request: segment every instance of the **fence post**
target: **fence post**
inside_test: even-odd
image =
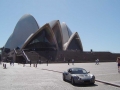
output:
[[[3,62],[3,66],[4,68],[4,64]]]
[[[4,69],[6,69],[6,63],[4,66]]]
[[[3,64],[3,68],[6,69],[6,64]]]

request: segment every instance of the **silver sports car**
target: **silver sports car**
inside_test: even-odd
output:
[[[89,73],[91,72],[87,72],[85,69],[81,68],[69,68],[67,72],[63,72],[63,80],[66,81],[70,81],[73,85],[76,84],[94,84],[95,82],[95,76],[91,74]]]

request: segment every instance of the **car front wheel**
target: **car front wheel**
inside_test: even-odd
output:
[[[94,82],[90,83],[93,85],[96,83]]]
[[[72,85],[75,85],[74,78],[71,78],[71,81]]]
[[[66,81],[65,76],[64,74],[63,76],[63,80]]]

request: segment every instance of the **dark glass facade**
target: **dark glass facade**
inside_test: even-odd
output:
[[[70,43],[67,49],[68,50],[78,50],[83,51],[81,47],[80,48],[80,44],[78,40],[80,39],[76,39],[79,37],[75,36]]]
[[[45,29],[44,29],[41,31],[29,42],[25,48],[29,49],[38,50],[56,50],[56,45],[54,41],[53,37],[49,30]]]

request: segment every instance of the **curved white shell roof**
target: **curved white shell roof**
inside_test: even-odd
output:
[[[49,23],[49,24],[52,29],[54,25],[58,22],[60,21],[58,20],[54,20],[50,22]]]
[[[38,31],[33,34],[31,34],[25,42],[23,46],[20,48],[24,49],[31,41],[34,37],[42,31],[45,30],[48,32],[50,36],[49,39],[52,39],[50,40],[53,44],[57,45],[56,46],[58,50],[57,42],[53,32],[51,29],[51,27],[48,23],[46,24],[39,29],[37,30]]]
[[[69,39],[72,34],[71,30],[69,29],[65,22],[64,21],[61,25],[63,37],[63,43],[65,44]]]
[[[57,48],[57,50],[66,50],[72,47],[70,46],[74,44],[72,41],[73,40],[77,37],[80,39],[78,40],[77,41],[77,46],[75,46],[75,49],[78,45],[83,52],[83,49],[81,41],[77,32],[76,33],[72,33],[68,26],[63,22],[60,26],[60,24],[59,20],[55,20],[51,22],[44,25],[43,27],[39,28],[38,24],[33,16],[29,14],[25,14],[27,15],[22,16],[16,25],[16,26],[13,32],[7,41],[4,47],[7,48],[11,49],[11,50],[17,47],[22,48],[26,47],[27,45],[33,37],[34,38],[42,29],[43,31],[43,28],[47,29],[47,33],[48,31],[51,35],[50,34],[51,38],[51,41],[52,39],[55,44]]]
[[[76,32],[72,34],[67,43],[64,44],[64,50],[68,50],[67,49],[72,40],[72,38],[73,40],[76,35],[78,37],[76,38],[78,43],[81,50],[82,51],[83,51],[83,47],[79,36],[77,32]]]
[[[57,41],[58,46],[60,50],[63,50],[63,35],[62,37],[63,33],[62,35],[62,30],[59,20],[55,20],[50,22],[49,23],[49,24],[54,33],[55,36]]]
[[[39,27],[36,21],[33,16],[32,16],[28,14],[23,16],[22,16],[18,22],[12,34],[5,45],[5,48],[8,48],[13,49],[17,47],[20,47],[21,49],[21,47],[29,36],[33,33],[37,31],[39,28]]]

